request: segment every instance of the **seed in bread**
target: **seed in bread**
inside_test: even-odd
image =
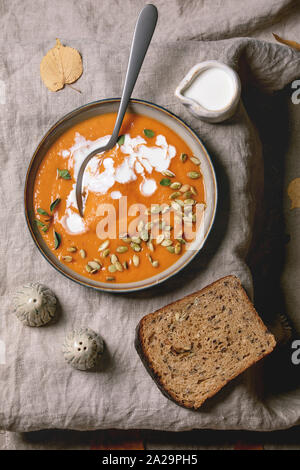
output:
[[[136,348],[145,366],[152,376],[163,393],[178,404],[184,407],[198,409],[206,399],[216,394],[224,385],[272,351],[276,343],[274,337],[266,328],[246,294],[238,278],[230,275],[219,280],[201,290],[143,317],[137,327]]]

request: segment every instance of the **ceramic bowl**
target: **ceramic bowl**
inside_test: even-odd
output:
[[[236,110],[241,96],[241,83],[238,75],[232,68],[221,62],[213,60],[209,61],[206,61],[196,64],[186,75],[175,90],[175,95],[188,109],[194,116],[204,121],[212,123],[216,123],[224,121],[232,117]],[[194,100],[184,95],[185,90],[188,88],[200,73],[212,67],[216,67],[225,71],[232,80],[233,88],[233,95],[229,104],[225,107],[214,111],[206,109]]]
[[[49,263],[61,273],[77,283],[100,290],[114,292],[124,292],[135,291],[147,288],[162,282],[177,273],[190,262],[202,247],[212,227],[216,211],[217,195],[217,188],[215,174],[211,160],[203,144],[195,132],[180,119],[169,111],[155,104],[140,100],[132,99],[129,106],[129,111],[156,119],[173,130],[187,143],[191,150],[201,160],[201,169],[204,179],[207,206],[204,213],[204,221],[197,237],[190,247],[174,264],[164,271],[154,276],[138,282],[110,284],[89,279],[79,274],[60,262],[47,246],[34,222],[33,190],[35,178],[40,164],[49,148],[57,139],[61,135],[69,129],[80,122],[100,114],[117,112],[120,99],[107,99],[90,103],[76,109],[55,123],[42,139],[34,153],[28,168],[25,185],[25,212],[27,224],[33,239],[39,250]]]

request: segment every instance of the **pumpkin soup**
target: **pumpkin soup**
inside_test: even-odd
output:
[[[160,122],[146,116],[128,113],[125,117],[118,142],[113,149],[93,157],[86,168],[83,181],[84,218],[80,217],[77,207],[75,192],[77,174],[84,159],[93,150],[107,143],[116,119],[115,112],[97,116],[76,125],[59,137],[46,154],[37,173],[34,189],[34,206],[37,224],[46,243],[60,261],[81,275],[95,278],[102,282],[128,283],[143,280],[165,270],[178,260],[194,238],[202,219],[205,208],[205,189],[199,159],[176,133]]]

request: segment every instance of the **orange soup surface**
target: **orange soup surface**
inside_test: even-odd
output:
[[[108,143],[117,114],[110,113],[92,118],[74,126],[57,139],[45,156],[37,173],[34,190],[34,205],[36,222],[46,243],[60,261],[81,275],[103,282],[114,283],[124,283],[140,281],[153,276],[171,266],[185,251],[195,235],[199,217],[205,208],[205,195],[203,178],[199,159],[176,133],[160,122],[142,115],[126,114],[118,142],[113,149],[93,157],[86,169],[83,181],[84,218],[80,217],[77,207],[75,194],[76,178],[82,161],[92,150]]]

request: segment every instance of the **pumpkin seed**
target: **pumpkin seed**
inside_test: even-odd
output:
[[[140,234],[141,239],[146,242],[148,241],[149,237],[148,231],[147,230],[143,230]]]
[[[142,219],[138,224],[137,228],[139,232],[143,230],[144,228],[144,222]]]
[[[152,242],[150,240],[147,244],[147,246],[152,253],[154,250],[154,246]]]
[[[69,252],[76,252],[77,250],[78,249],[74,246],[70,246],[72,247],[68,247],[67,250]]]
[[[189,178],[193,179],[197,179],[202,175],[199,172],[193,171],[192,172],[188,172],[187,175]]]
[[[197,195],[198,194],[196,188],[195,189],[192,185],[190,188],[190,192],[191,191],[193,195]]]
[[[105,241],[99,246],[98,251],[102,251],[106,249],[108,247],[110,242],[108,241],[110,240],[107,240]]]
[[[190,160],[196,165],[200,165],[200,161],[197,157],[193,156],[189,158],[191,159]]]
[[[133,263],[135,267],[138,267],[140,262],[139,256],[135,254],[134,254],[132,258]]]
[[[183,196],[186,200],[187,199],[192,198],[193,194],[190,190],[188,191],[186,191]]]
[[[176,211],[181,211],[181,206],[177,201],[176,203],[175,201],[171,203],[172,208]]]
[[[118,258],[115,254],[111,254],[110,259],[112,264],[115,264],[118,260]]]
[[[85,267],[86,271],[89,273],[91,273],[93,271],[91,267],[87,264]]]
[[[145,229],[149,231],[150,231],[153,226],[153,222],[147,222],[145,226]]]
[[[168,246],[166,247],[169,252],[173,254],[175,253],[175,248],[172,246]]]
[[[181,250],[181,242],[180,244],[179,242],[175,244],[175,254],[180,254]]]
[[[182,244],[186,244],[186,241],[182,238],[177,238],[177,241],[181,243]]]
[[[113,276],[107,276],[106,279],[106,281],[115,281],[115,277]]]
[[[179,182],[175,182],[171,184],[170,187],[171,189],[178,190],[181,188],[182,184]]]
[[[126,246],[118,246],[116,250],[118,253],[124,253],[128,251],[128,247]]]
[[[151,212],[151,214],[158,214],[161,210],[160,206],[158,205],[152,205],[150,210]]]
[[[185,199],[184,201],[184,205],[193,205],[197,202],[195,200],[191,199]]]
[[[102,255],[103,257],[107,257],[109,255],[110,251],[110,249],[108,248],[104,250],[103,249]]]
[[[141,248],[139,244],[132,242],[131,241],[130,245],[133,250],[137,252],[141,251]]]
[[[170,178],[175,177],[175,173],[171,172],[173,171],[168,170],[164,170],[163,172],[162,170],[162,174],[165,176],[170,177],[172,177]]]
[[[84,249],[81,249],[79,252],[79,253],[82,259],[83,258],[84,259],[86,257],[86,253]]]
[[[118,260],[115,264],[116,269],[120,272],[124,271],[123,270],[123,267],[121,263],[120,263]]]
[[[62,259],[67,262],[72,262],[73,259],[72,256],[62,256]]]
[[[161,244],[164,239],[164,234],[159,234],[156,239],[156,244]]]
[[[184,163],[187,159],[188,158],[187,154],[183,153],[181,153],[180,158],[180,160]]]
[[[161,245],[166,247],[171,246],[173,242],[171,241],[173,240],[167,239],[166,239],[162,241]]]
[[[167,213],[170,209],[170,206],[168,205],[164,205],[164,206],[161,212],[163,213],[161,214],[163,214]]]
[[[147,254],[147,257],[151,264],[152,264],[153,261],[151,255]]]
[[[184,193],[185,192],[189,190],[190,190],[190,185],[186,184],[185,184],[180,188],[180,192]]]
[[[159,262],[156,260],[152,262],[152,266],[155,268],[157,268],[159,266]]]
[[[100,269],[101,268],[101,264],[95,261],[90,261],[88,262],[88,266],[90,266],[94,272],[95,271],[96,271]]]
[[[116,266],[113,264],[112,264],[108,266],[108,271],[112,273],[116,272],[117,270]]]
[[[134,236],[132,237],[131,238],[132,242],[134,242],[136,244],[140,244],[142,240],[141,239],[140,237]]]
[[[183,201],[179,199],[175,199],[176,204],[177,202],[182,208],[184,205]]]
[[[173,193],[169,196],[171,200],[172,199],[175,199],[181,196],[181,193],[179,192],[175,192]]]
[[[119,146],[123,145],[125,141],[125,135],[120,135],[118,138],[117,142]]]
[[[127,261],[124,261],[123,263],[123,267],[126,271],[127,270],[129,266],[128,265]]]

